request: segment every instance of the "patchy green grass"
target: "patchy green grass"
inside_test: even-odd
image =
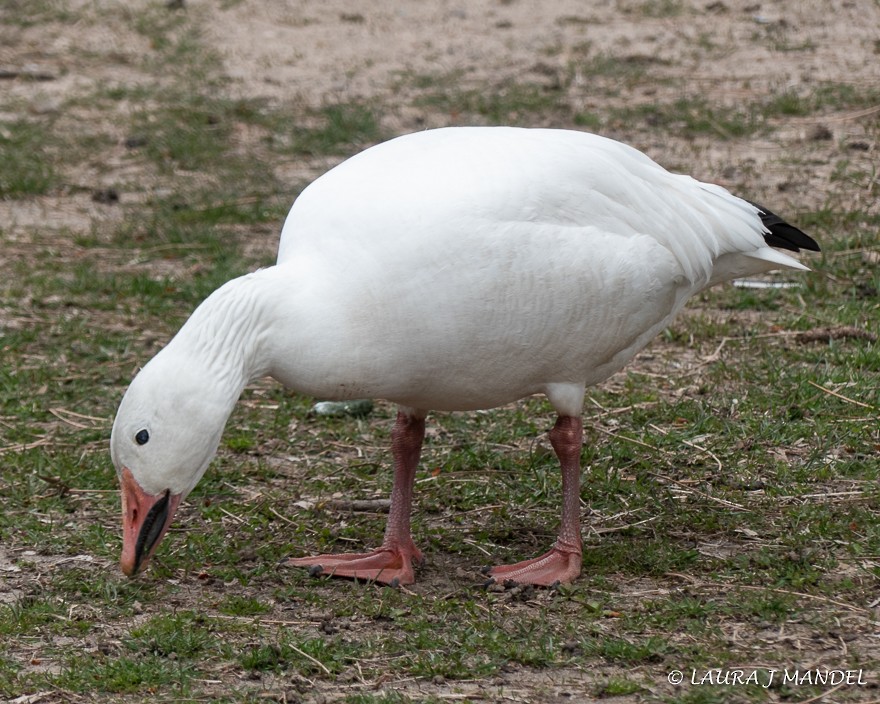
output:
[[[50,141],[51,125],[41,121],[21,119],[13,122],[0,122],[0,161],[3,165],[0,175],[0,198],[9,197],[21,197],[44,194],[51,189],[56,182],[56,171],[53,161],[46,152],[47,145]]]
[[[297,701],[324,694],[351,703],[474,701],[517,690],[538,702],[546,688],[615,701],[729,701],[716,690],[668,687],[667,672],[741,664],[877,669],[875,603],[879,553],[880,354],[870,336],[819,334],[846,326],[876,335],[880,309],[880,215],[873,162],[840,146],[823,201],[790,192],[797,223],[822,241],[823,254],[809,258],[814,274],[789,276],[798,288],[761,290],[727,287],[706,293],[626,371],[588,393],[584,455],[584,574],[575,584],[555,590],[484,589],[480,566],[530,557],[546,549],[555,536],[561,480],[545,434],[553,420],[549,404],[535,397],[488,413],[432,415],[417,490],[414,535],[429,559],[415,587],[403,591],[318,579],[277,565],[287,556],[376,545],[387,515],[344,508],[345,499],[387,497],[391,485],[389,439],[395,408],[380,402],[369,417],[324,418],[311,413],[312,399],[293,396],[267,381],[246,390],[229,423],[218,457],[187,502],[145,576],[127,581],[115,567],[120,548],[118,491],[107,451],[110,422],[127,382],[207,294],[228,279],[272,261],[280,222],[301,184],[278,177],[294,161],[342,157],[386,136],[385,104],[348,100],[318,108],[241,99],[224,90],[217,61],[187,14],[152,5],[129,16],[152,46],[153,83],[105,87],[68,104],[80,111],[91,101],[127,122],[124,162],[144,179],[120,178],[121,200],[86,225],[53,222],[0,224],[4,273],[0,286],[0,380],[0,691],[6,699],[48,692],[59,701]],[[862,87],[834,84],[787,91],[738,112],[688,96],[646,107],[572,109],[573,70],[554,85],[522,81],[456,89],[458,75],[408,79],[414,107],[452,120],[634,129],[647,122],[658,135],[736,141],[772,128],[773,119],[819,116],[876,105]],[[50,134],[49,121],[28,117],[0,125],[0,199],[25,208],[81,187],[70,180],[78,167],[119,157],[117,143],[95,120],[66,135]],[[591,68],[604,74],[603,97],[655,79],[662,61],[594,59]],[[61,3],[21,4],[17,25],[66,20]],[[743,701],[804,700],[823,690],[791,688],[742,692]],[[675,18],[686,10],[680,2],[626,3],[627,14]],[[841,689],[841,701],[856,701],[863,691]],[[874,115],[864,129],[875,140],[880,128]],[[18,109],[0,98],[4,115]]]
[[[337,155],[350,153],[376,142],[381,141],[382,135],[376,110],[370,106],[358,103],[327,105],[314,113],[310,119],[316,123],[312,128],[293,124],[284,125],[279,120],[277,132],[282,148],[295,154],[318,155]]]
[[[488,91],[483,88],[459,89],[452,87],[455,75],[437,80],[434,84],[440,90],[425,93],[414,101],[417,106],[441,112],[450,116],[455,120],[467,123],[472,115],[485,124],[508,124],[521,125],[540,116],[548,116],[565,107],[562,97],[561,86],[547,87],[531,83],[507,82]]]
[[[67,22],[74,20],[76,16],[67,6],[63,0],[7,0],[2,8],[2,17],[5,23],[21,27],[28,27],[54,21]]]

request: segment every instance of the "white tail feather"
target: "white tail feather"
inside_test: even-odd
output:
[[[713,285],[741,277],[764,273],[778,269],[810,270],[810,269],[794,258],[770,247],[764,247],[748,252],[741,252],[725,254],[715,260],[711,278],[708,285]]]

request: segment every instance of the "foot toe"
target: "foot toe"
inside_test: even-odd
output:
[[[308,574],[313,577],[321,576],[347,578],[370,583],[384,584],[396,587],[415,582],[412,566],[412,555],[404,551],[386,548],[381,548],[369,553],[356,553],[333,555],[319,555],[311,557],[290,559],[285,564],[292,567],[303,567],[308,569]]]
[[[492,569],[490,575],[496,580],[502,580],[506,588],[522,585],[531,585],[555,588],[564,583],[569,583],[575,579],[580,572],[581,564],[581,552],[575,552],[554,548],[540,557],[510,565],[499,566]]]

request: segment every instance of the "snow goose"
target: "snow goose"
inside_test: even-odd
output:
[[[559,416],[549,436],[563,472],[561,523],[556,543],[544,556],[489,571],[494,579],[544,585],[573,581],[581,567],[579,492],[584,387],[603,381],[626,364],[666,325],[692,295],[715,283],[776,269],[807,269],[795,259],[773,248],[819,250],[812,239],[762,207],[731,195],[720,187],[668,172],[636,149],[606,138],[574,131],[493,127],[435,129],[393,139],[346,160],[307,187],[293,205],[283,227],[276,265],[228,282],[206,299],[169,343],[136,376],[121,402],[111,435],[111,453],[122,487],[123,531],[122,571],[133,576],[146,565],[183,499],[202,477],[217,448],[226,422],[245,385],[268,374],[296,392],[324,399],[383,398],[399,406],[391,442],[394,476],[390,513],[382,546],[371,552],[290,559],[289,565],[311,567],[313,572],[393,584],[414,582],[413,565],[424,559],[411,538],[410,519],[414,481],[428,410],[463,411],[495,407],[532,394],[545,394]]]

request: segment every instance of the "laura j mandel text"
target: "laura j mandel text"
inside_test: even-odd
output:
[[[835,686],[862,686],[867,684],[863,670],[821,669],[800,670],[778,669],[730,669],[713,668],[704,670],[692,669],[688,684],[696,686],[721,686],[756,685],[766,688],[776,685],[800,686],[804,685]],[[673,670],[666,676],[670,683],[676,685],[684,683],[686,674],[679,670]]]

